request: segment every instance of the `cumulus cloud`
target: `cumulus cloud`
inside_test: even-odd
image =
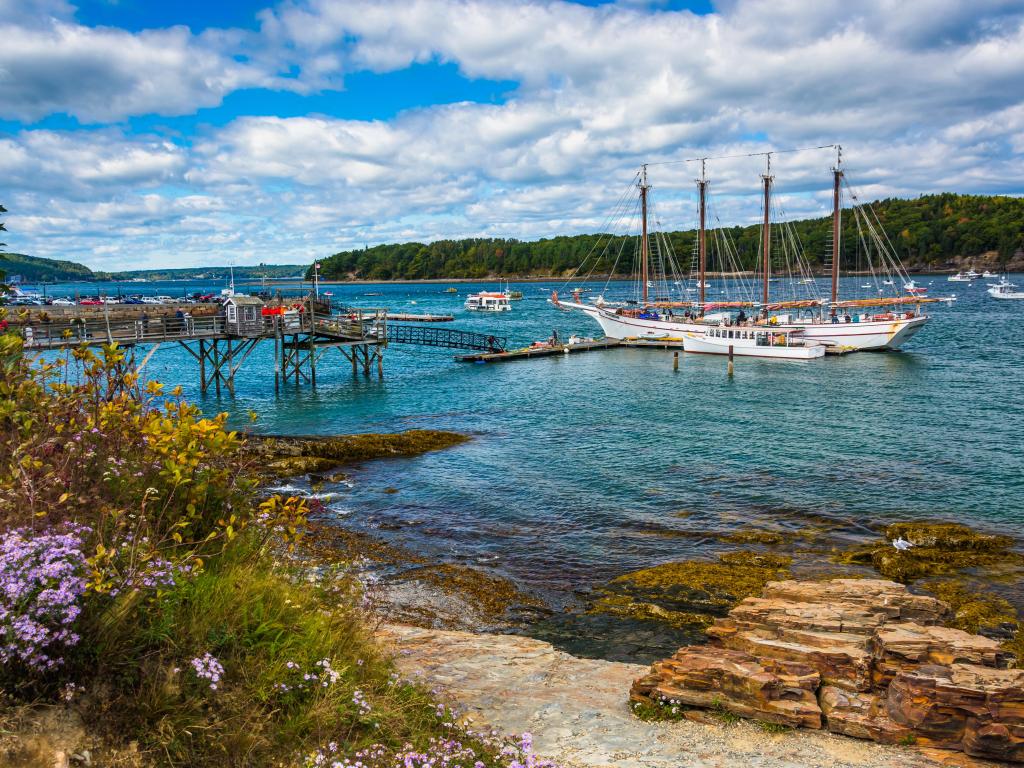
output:
[[[944,190],[1020,193],[1024,136],[1024,1],[891,0],[727,0],[706,16],[629,3],[588,7],[571,3],[477,0],[288,0],[261,12],[259,33],[217,29],[196,36],[184,28],[137,32],[80,27],[58,0],[38,0],[33,14],[13,13],[0,55],[0,114],[28,121],[59,111],[102,123],[137,114],[188,114],[236,89],[255,86],[303,91],[340,87],[352,71],[388,72],[425,62],[454,63],[463,76],[517,82],[505,104],[425,104],[384,121],[323,117],[246,116],[173,142],[160,134],[139,136],[114,128],[62,132],[27,129],[0,141],[0,173],[24,207],[9,206],[11,231],[32,232],[28,242],[43,256],[74,244],[75,222],[87,241],[105,261],[164,257],[169,249],[190,261],[305,259],[326,251],[387,240],[472,235],[533,237],[597,229],[639,164],[727,154],[710,166],[720,214],[729,224],[754,219],[762,158],[743,156],[769,149],[842,142],[863,198]],[[826,209],[831,150],[776,156],[779,200],[793,216]],[[694,164],[651,165],[663,226],[684,227],[692,223]]]

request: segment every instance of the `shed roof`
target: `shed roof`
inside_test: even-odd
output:
[[[224,303],[226,304],[230,303],[237,306],[252,305],[263,306],[264,301],[258,297],[250,296],[233,296],[227,298]]]

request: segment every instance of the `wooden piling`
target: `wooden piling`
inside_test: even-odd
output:
[[[678,372],[679,366],[679,351],[675,351],[673,357],[673,370]]]
[[[205,362],[206,352],[204,339],[199,339],[199,361],[201,384],[201,393],[205,394],[207,390],[207,382],[205,370]]]
[[[728,350],[728,376],[732,377],[734,373],[734,349],[733,345],[729,345]]]

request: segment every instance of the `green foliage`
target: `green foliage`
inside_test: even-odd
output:
[[[629,274],[634,261],[637,238],[587,234],[525,242],[513,239],[484,239],[442,240],[430,244],[414,243],[392,244],[338,253],[322,261],[321,277],[328,279],[374,279],[482,278],[495,275],[540,276],[569,274],[590,256],[596,274],[610,274],[618,257],[618,274]],[[996,250],[1003,263],[1024,245],[1024,199],[1012,197],[946,194],[912,199],[886,199],[873,206],[898,256],[914,266],[940,265],[955,257],[970,257]],[[820,264],[830,248],[831,218],[795,221],[791,224],[812,264]],[[750,270],[755,266],[760,236],[759,226],[724,228],[736,246],[742,266]],[[859,242],[855,218],[848,214],[843,217],[842,265],[850,270],[864,267],[858,254]],[[695,230],[666,233],[676,253],[687,264],[696,236]]]
[[[41,534],[74,524],[85,543],[78,555],[89,582],[72,594],[83,612],[72,620],[80,641],[66,643],[59,668],[36,673],[6,665],[0,668],[0,716],[6,703],[71,703],[103,745],[93,753],[98,765],[114,763],[106,757],[138,748],[132,766],[272,766],[325,764],[327,756],[375,755],[376,765],[402,763],[394,755],[416,749],[440,756],[456,748],[489,768],[499,768],[524,755],[526,747],[501,754],[502,743],[458,726],[455,714],[439,704],[420,685],[402,681],[373,639],[366,588],[348,567],[290,557],[288,567],[274,561],[301,538],[307,511],[304,500],[272,496],[259,503],[239,436],[226,430],[224,414],[209,418],[155,382],[142,386],[114,344],[96,353],[83,346],[50,361],[27,356],[18,335],[0,334],[0,532],[14,528],[42,543]]]
[[[179,280],[184,279],[229,280],[230,270],[228,266],[214,266],[208,267],[174,268],[133,270],[114,272],[96,272],[97,279],[112,280],[130,280],[134,278],[142,278],[148,280]],[[257,266],[235,266],[233,269],[235,280],[258,280],[264,277],[268,279],[294,278],[302,275],[308,265],[259,265]]]
[[[146,611],[140,623],[116,622],[97,651],[103,659],[123,658],[123,665],[109,678],[119,682],[113,696],[103,703],[103,711],[86,709],[86,715],[99,726],[110,728],[112,736],[130,732],[145,753],[162,756],[167,765],[204,766],[292,764],[296,755],[308,753],[331,740],[342,744],[346,754],[378,742],[396,750],[407,742],[419,743],[442,732],[434,701],[419,687],[402,682],[374,642],[359,608],[359,584],[344,570],[314,586],[288,580],[272,570],[266,554],[255,551],[245,538],[203,572],[166,595]],[[217,658],[224,671],[214,689],[195,673],[190,661],[207,653]],[[302,678],[311,672],[318,677],[314,682]]]
[[[94,280],[96,276],[91,269],[79,263],[62,260],[55,260],[15,253],[0,252],[0,270],[6,271],[8,275],[21,275],[27,282],[86,281]]]

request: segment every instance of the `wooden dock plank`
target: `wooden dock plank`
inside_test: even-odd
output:
[[[620,341],[612,339],[602,339],[602,340],[572,344],[561,344],[549,347],[531,348],[526,348],[496,353],[481,353],[455,356],[457,361],[464,362],[484,363],[499,362],[579,353],[614,348],[622,345]]]

